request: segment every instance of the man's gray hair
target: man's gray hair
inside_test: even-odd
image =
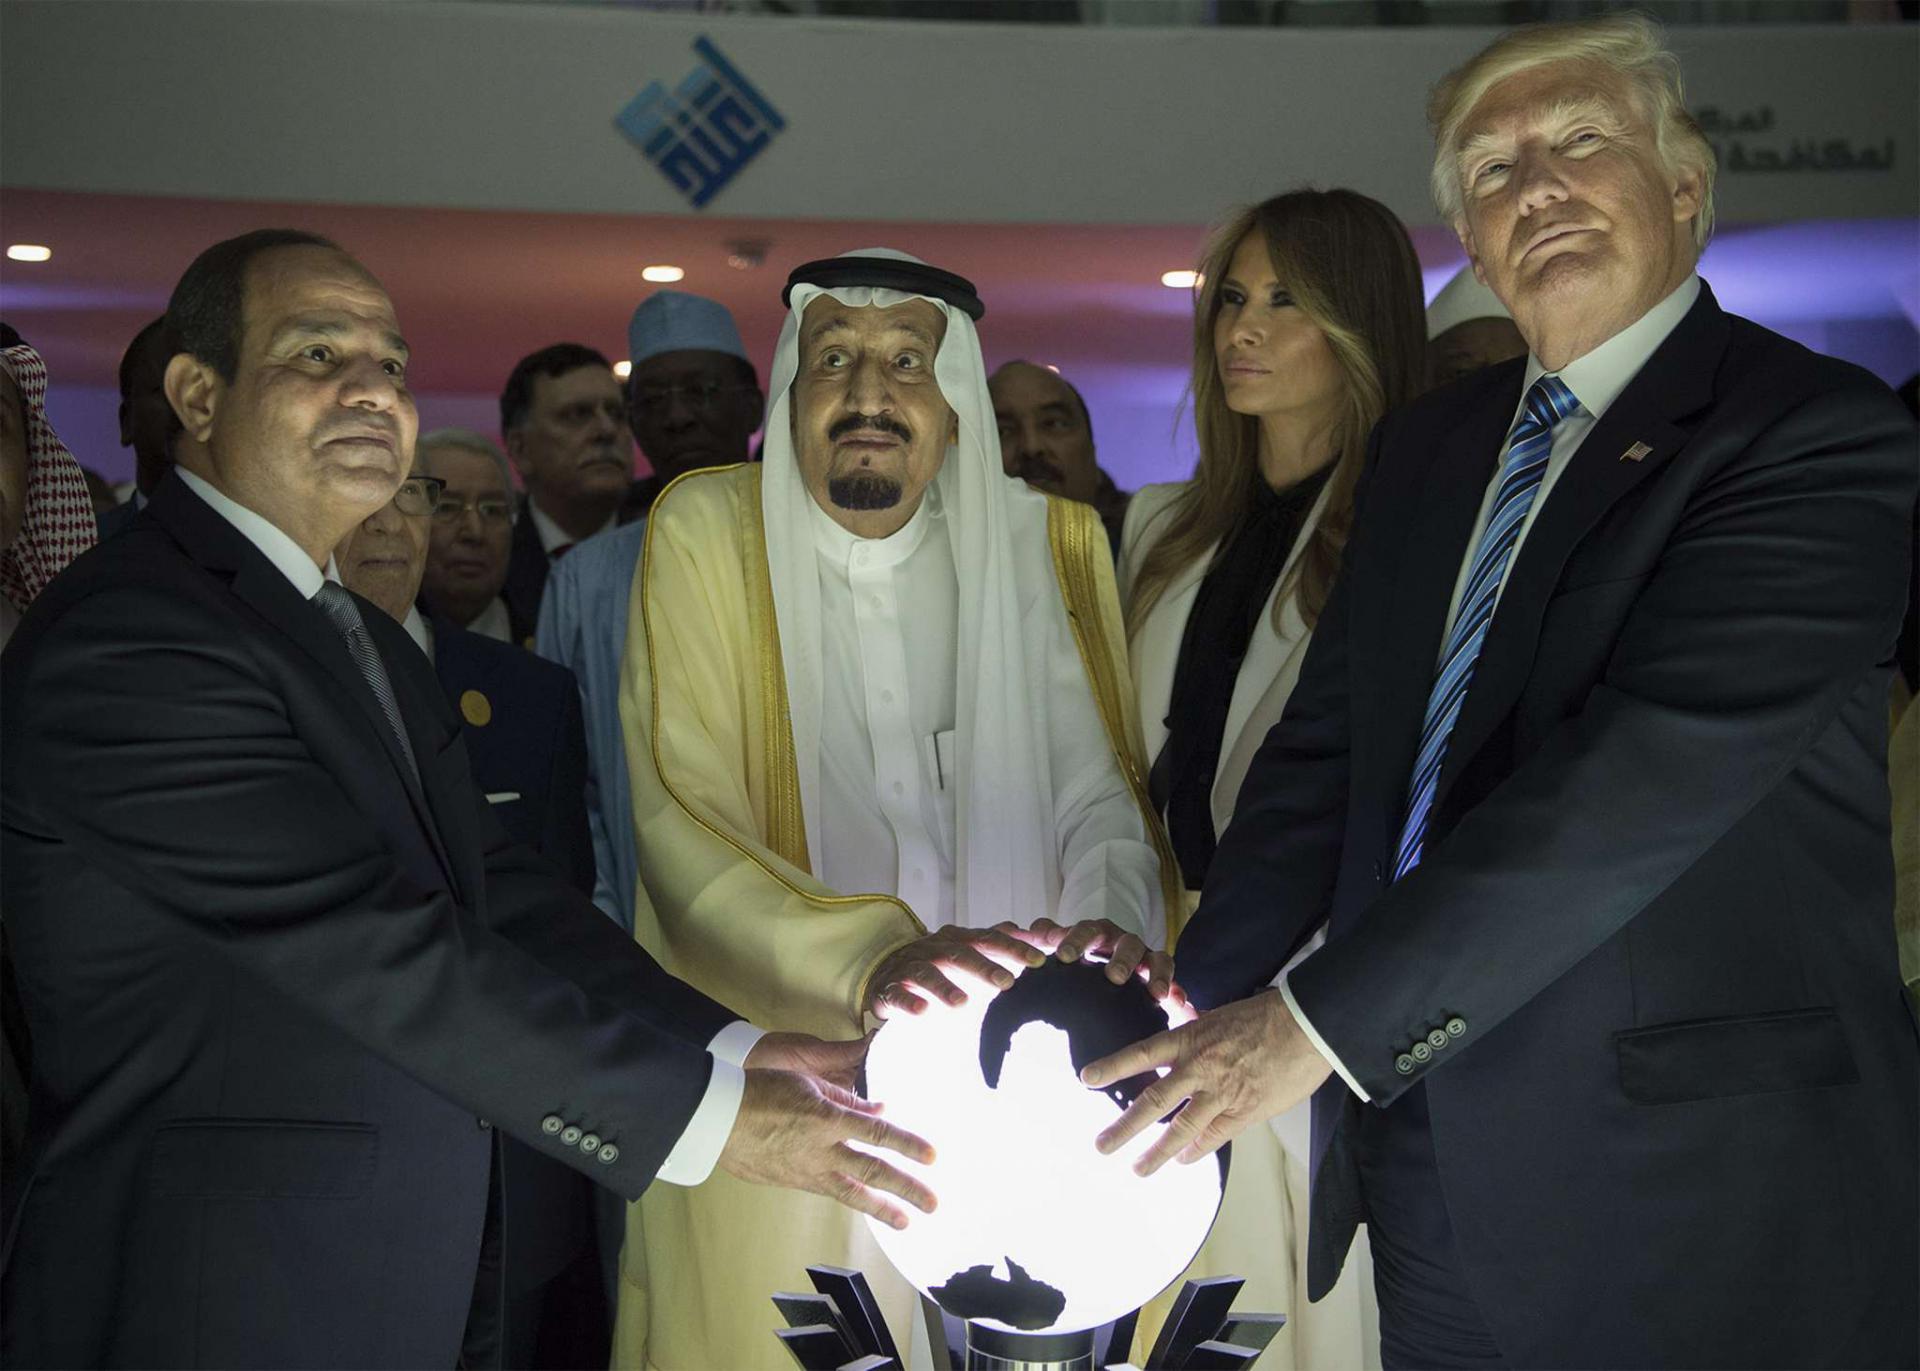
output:
[[[445,427],[423,434],[417,439],[416,450],[423,458],[430,449],[445,447],[457,448],[489,457],[499,468],[502,480],[510,497],[515,490],[512,472],[507,458],[498,445],[476,431],[455,427]]]
[[[1442,79],[1429,96],[1428,116],[1436,147],[1431,179],[1433,200],[1446,221],[1456,224],[1464,218],[1464,197],[1460,177],[1459,145],[1465,119],[1494,85],[1522,72],[1553,63],[1582,62],[1607,69],[1624,80],[1653,129],[1655,155],[1669,172],[1697,169],[1702,177],[1702,202],[1691,226],[1696,251],[1705,247],[1713,229],[1716,164],[1713,149],[1686,108],[1680,62],[1666,46],[1661,26],[1643,15],[1629,13],[1571,22],[1530,25],[1508,33]]]

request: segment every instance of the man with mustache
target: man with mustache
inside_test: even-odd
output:
[[[536,626],[516,619],[502,595],[508,572],[513,536],[514,491],[508,461],[497,445],[480,433],[448,427],[420,435],[418,446],[419,474],[438,480],[442,488],[432,515],[425,570],[420,589],[421,603],[429,612],[471,632],[504,643],[523,645]]]
[[[1180,950],[1183,981],[1202,1018],[1088,1068],[1089,1085],[1170,1066],[1102,1143],[1111,1147],[1187,1100],[1141,1165],[1196,1158],[1313,1092],[1310,1294],[1331,1288],[1358,1222],[1367,1222],[1379,1296],[1383,1365],[1391,1367],[1882,1367],[1920,1365],[1919,1046],[1897,973],[1885,756],[1889,666],[1910,581],[1915,429],[1879,380],[1724,312],[1694,269],[1712,225],[1714,154],[1681,102],[1680,66],[1649,19],[1622,15],[1509,33],[1439,83],[1432,100],[1435,199],[1527,343],[1528,356],[1486,368],[1388,415],[1378,427],[1347,557],[1286,712],[1255,759]],[[1269,987],[1322,923],[1327,941]]]
[[[1016,359],[1000,366],[988,379],[1006,473],[1041,491],[1092,505],[1098,513],[1116,555],[1130,498],[1097,463],[1089,410],[1080,392],[1053,369]]]
[[[405,629],[340,585],[333,549],[405,487],[417,429],[406,347],[386,291],[357,261],[314,234],[268,229],[215,245],[188,267],[167,309],[178,351],[165,370],[178,463],[131,528],[65,569],[25,615],[0,677],[0,820],[7,929],[38,1054],[25,1161],[27,1180],[0,1277],[0,1356],[9,1366],[499,1366],[503,1247],[519,1241],[499,1205],[499,1132],[625,1196],[721,1170],[765,1183],[808,1185],[898,1223],[927,1191],[852,1139],[925,1159],[929,1151],[823,1075],[850,1081],[862,1047],[760,1030],[662,970],[539,857],[511,842],[478,788],[458,719]]]
[[[166,400],[162,385],[165,371],[173,352],[173,344],[166,336],[163,317],[152,320],[133,339],[120,361],[118,424],[122,445],[133,450],[136,462],[135,489],[126,502],[99,516],[99,532],[103,539],[125,530],[172,465],[170,445],[178,424]]]
[[[613,528],[633,475],[634,449],[620,384],[606,358],[595,349],[564,341],[523,357],[513,369],[500,397],[501,427],[508,454],[527,492],[515,525],[503,598],[516,624],[535,625],[551,563],[581,541]]]
[[[1055,945],[1066,957],[1107,950],[1116,981],[1140,974],[1165,993],[1166,875],[1130,736],[1124,649],[1106,539],[1090,507],[1038,494],[1004,477],[975,324],[984,307],[967,281],[897,253],[875,250],[807,264],[793,273],[772,372],[763,462],[684,476],[656,504],[628,635],[622,697],[641,883],[636,936],[679,974],[773,1026],[847,1040],[873,1019],[964,999],[964,975],[1003,985]],[[880,1261],[864,1229],[823,1205],[774,1203],[723,1180],[641,1204],[627,1244],[615,1364],[675,1371],[779,1367],[787,1355],[743,1309],[800,1280],[810,1261],[862,1266],[896,1330],[914,1319],[912,1290]]]
[[[570,555],[554,568],[542,605],[535,643],[536,652],[571,669],[578,678],[586,716],[589,757],[589,813],[597,870],[594,902],[629,931],[633,926],[638,879],[624,733],[619,716],[620,672],[634,582],[646,535],[645,513]],[[662,289],[641,302],[630,319],[628,412],[634,435],[654,472],[633,488],[640,498],[628,504],[645,511],[670,480],[699,467],[745,463],[763,403],[757,378],[730,312],[716,300]]]

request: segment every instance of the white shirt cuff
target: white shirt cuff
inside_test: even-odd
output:
[[[1289,1011],[1312,1045],[1356,1096],[1364,1103],[1371,1103],[1369,1094],[1348,1070],[1316,1030],[1295,1001],[1284,974],[1278,982],[1278,988]]]
[[[695,1186],[705,1181],[711,1174],[735,1124],[744,1090],[744,1059],[764,1032],[740,1019],[726,1026],[711,1040],[708,1050],[714,1059],[711,1076],[701,1102],[656,1175],[656,1179],[680,1186]]]
[[[707,1050],[718,1059],[742,1067],[752,1049],[765,1034],[765,1030],[759,1029],[745,1019],[732,1022],[718,1032],[710,1042]]]

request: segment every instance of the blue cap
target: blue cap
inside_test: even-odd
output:
[[[715,300],[679,291],[661,289],[642,302],[634,312],[628,329],[630,362],[635,366],[658,354],[686,350],[707,350],[731,354],[751,363],[730,312]]]

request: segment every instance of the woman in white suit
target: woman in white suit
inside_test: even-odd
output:
[[[1165,819],[1193,909],[1252,756],[1283,711],[1339,563],[1368,432],[1384,411],[1414,397],[1425,373],[1421,275],[1405,229],[1383,205],[1350,190],[1284,193],[1236,215],[1215,234],[1204,256],[1196,296],[1192,398],[1200,458],[1191,481],[1145,487],[1133,497],[1123,532],[1119,576],[1153,799]],[[1305,1105],[1235,1142],[1222,1217],[1188,1275],[1238,1274],[1248,1278],[1238,1307],[1285,1312],[1289,1322],[1261,1364],[1268,1371],[1379,1367],[1371,1262],[1362,1236],[1336,1290],[1310,1308],[1305,1297],[1308,1128]]]

